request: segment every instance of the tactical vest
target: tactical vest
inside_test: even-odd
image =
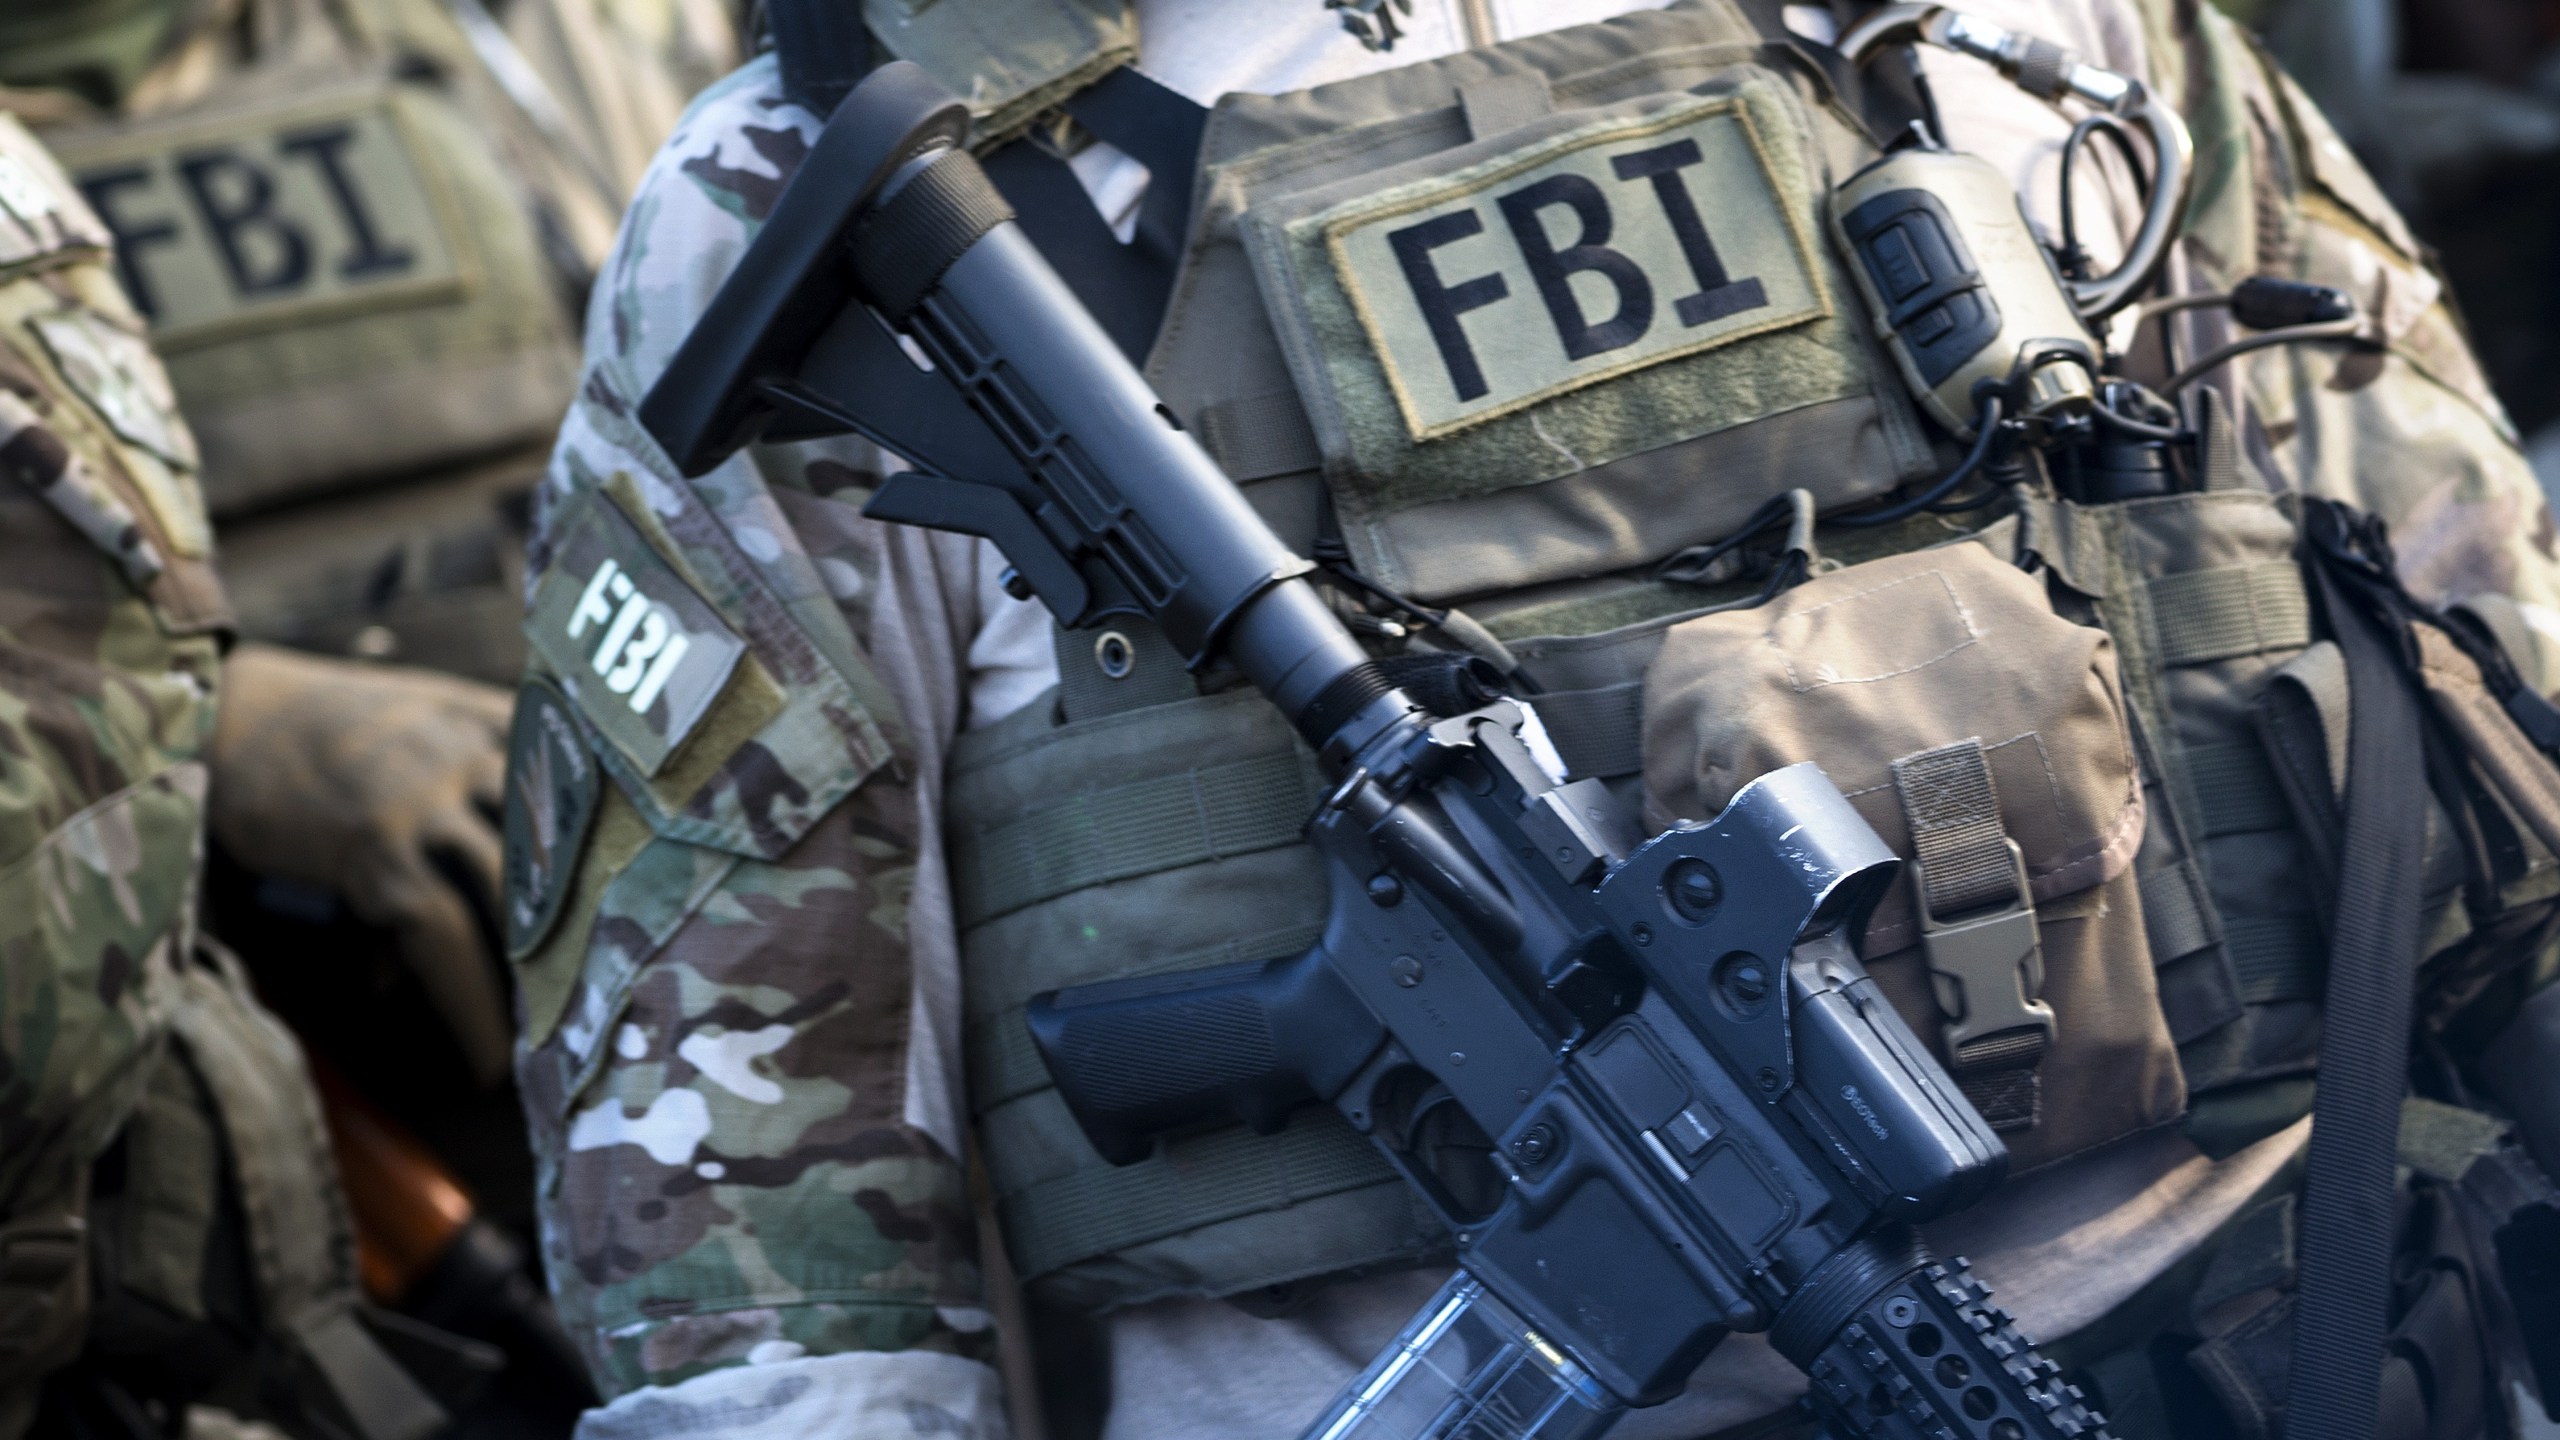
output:
[[[84,1351],[232,1375],[245,1397],[255,1384],[369,1440],[406,1440],[441,1425],[445,1416],[362,1327],[348,1224],[298,1047],[254,1001],[239,967],[195,933],[206,767],[226,607],[212,568],[191,443],[160,369],[106,269],[108,233],[40,146],[13,120],[0,115],[0,659],[5,797],[0,809],[0,1066],[0,1437],[27,1427],[42,1378]]]
[[[445,7],[383,0],[338,9],[302,0],[259,0],[247,10],[253,61],[223,60],[204,92],[175,107],[51,128],[46,136],[116,239],[119,278],[147,319],[201,446],[209,507],[226,532],[226,564],[250,636],[345,653],[364,624],[389,626],[399,658],[511,679],[520,653],[512,622],[515,541],[502,504],[529,483],[576,382],[576,323],[588,254],[599,253],[620,200],[609,183],[591,177],[495,82]],[[427,474],[444,484],[315,510],[291,511]]]
[[[2097,507],[2033,496],[1979,535],[1935,518],[1800,538],[1814,579],[1771,601],[1757,576],[1663,562],[1725,537],[1790,489],[1828,514],[1945,467],[1826,236],[1822,197],[1878,150],[1820,58],[1715,0],[1503,44],[1288,96],[1225,96],[1207,121],[1183,263],[1146,367],[1151,382],[1287,539],[1426,605],[1461,607],[1439,638],[1518,665],[1565,769],[1698,819],[1760,769],[1816,758],[1923,876],[1879,909],[1864,949],[1877,978],[2029,1169],[2180,1119],[2210,1153],[2230,1153],[2306,1112],[2322,975],[2321,843],[2333,833],[2343,694],[2335,648],[2318,642],[2271,444],[2224,408],[2209,410],[2197,491]],[[1047,988],[1291,954],[1313,940],[1325,910],[1321,872],[1299,829],[1320,793],[1313,761],[1258,695],[1201,692],[1158,637],[1118,625],[1059,637],[1060,690],[955,746],[947,798],[966,990],[968,1083],[1014,1267],[1052,1304],[1099,1310],[1173,1294],[1223,1295],[1424,1258],[1447,1242],[1370,1147],[1329,1111],[1303,1110],[1276,1136],[1229,1129],[1169,1139],[1137,1166],[1109,1167],[1084,1144],[1028,1040],[1021,1007]],[[2039,937],[2047,1039],[1994,1045],[1956,1021],[1937,980],[2002,926]],[[2472,923],[2462,857],[2438,814],[2425,877],[2430,953],[2447,954]],[[2549,896],[2560,868],[2527,838],[2493,887],[2507,905]],[[2205,234],[2262,197],[2198,186]],[[2058,678],[2002,670],[2023,643],[2056,658]],[[2264,268],[2325,278],[2316,245]],[[1987,685],[2049,694],[1968,707]]]

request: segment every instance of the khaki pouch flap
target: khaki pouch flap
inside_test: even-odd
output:
[[[1643,725],[1648,823],[1712,816],[1754,777],[1800,760],[1818,763],[1886,842],[1908,860],[1916,853],[1907,815],[1929,801],[1902,793],[1930,754],[1978,744],[2000,829],[2023,857],[2045,971],[2039,998],[2053,1009],[2057,1031],[2041,1062],[2041,1118],[2006,1135],[2020,1170],[2176,1117],[2184,1106],[2183,1085],[2159,1006],[2132,866],[2146,817],[2112,639],[2053,614],[2041,582],[1970,542],[1876,560],[1809,581],[1761,608],[1708,615],[1671,628],[1646,677]],[[1946,1054],[1909,875],[1879,905],[1862,946],[1879,982],[1917,1032]]]

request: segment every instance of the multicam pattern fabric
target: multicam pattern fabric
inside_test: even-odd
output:
[[[519,963],[526,1034],[518,1065],[539,1161],[547,1261],[563,1315],[616,1405],[592,1417],[584,1434],[791,1433],[848,1426],[838,1364],[863,1371],[863,1434],[996,1435],[990,1344],[950,1095],[957,1089],[929,1042],[949,997],[918,992],[913,950],[950,925],[937,836],[926,813],[951,687],[911,684],[914,654],[865,659],[874,619],[901,604],[882,552],[901,544],[856,515],[876,460],[854,445],[804,446],[742,458],[685,483],[632,420],[633,408],[709,296],[704,284],[743,249],[815,133],[812,118],[775,100],[769,59],[716,86],[697,102],[651,169],[590,305],[587,375],[540,498],[529,588],[541,587],[567,514],[607,505],[747,644],[747,656],[685,742],[653,776],[611,762],[593,837],[555,929]],[[746,1366],[673,1399],[653,1388]],[[610,749],[592,720],[581,720],[600,757]],[[822,724],[792,719],[816,695]]]
[[[16,123],[0,115],[0,163],[9,175],[3,202],[32,240],[0,254],[0,542],[0,1224],[49,1216],[131,1113],[167,1036],[178,960],[189,943],[218,655],[204,602],[218,594],[199,564],[172,558],[171,537],[141,493],[136,467],[162,463],[125,442],[38,337],[39,325],[70,320],[138,334],[138,323],[108,280],[96,222],[59,171]],[[0,1383],[0,1434],[22,1420],[19,1374]]]
[[[845,1354],[825,1357],[770,1359],[711,1374],[672,1391],[653,1387],[629,1393],[583,1420],[578,1440],[660,1440],[664,1437],[717,1435],[724,1440],[797,1440],[818,1433],[906,1440],[999,1440],[1005,1433],[992,1373],[984,1367],[940,1355]],[[916,1394],[915,1377],[939,1383],[931,1399]]]

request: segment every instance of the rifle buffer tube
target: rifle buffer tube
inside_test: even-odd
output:
[[[1313,566],[1280,540],[1011,219],[999,220],[967,245],[901,316],[902,276],[874,276],[863,262],[875,255],[903,256],[904,246],[866,244],[865,227],[898,222],[901,212],[1003,204],[965,149],[934,144],[895,171],[855,221],[855,288],[906,325],[938,367],[950,366],[1030,468],[1036,467],[1075,544],[1104,561],[1195,668],[1222,654],[1322,749],[1353,716],[1390,692],[1365,652],[1304,578]],[[902,208],[899,198],[919,186],[933,186],[936,196]],[[944,192],[976,191],[955,203]],[[1401,701],[1390,712],[1418,709]]]
[[[1022,387],[1052,410],[1057,431],[1089,456],[1088,484],[1107,476],[1120,493],[1094,497],[1134,539],[1126,558],[1133,570],[1152,562],[1162,575],[1164,603],[1151,614],[1177,648],[1195,661],[1219,650],[1293,719],[1306,714],[1325,689],[1369,659],[1304,578],[1310,564],[1283,544],[1191,434],[1185,430],[1015,224],[1007,221],[982,236],[954,262],[925,306],[924,325],[975,330],[992,353],[1023,369]]]

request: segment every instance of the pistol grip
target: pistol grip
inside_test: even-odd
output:
[[[1148,1156],[1158,1133],[1209,1122],[1239,1120],[1269,1133],[1299,1104],[1330,1096],[1385,1039],[1384,1028],[1337,978],[1320,946],[1296,957],[1075,987],[1036,996],[1027,1007],[1027,1025],[1062,1096],[1097,1153],[1113,1164],[1131,1164]]]

